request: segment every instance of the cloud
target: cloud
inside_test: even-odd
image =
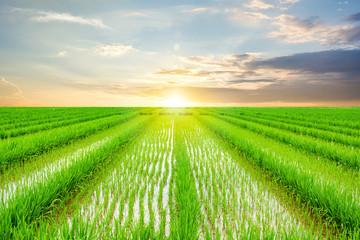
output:
[[[208,75],[208,73],[199,69],[187,67],[183,68],[165,69],[160,69],[159,71],[155,72],[155,75],[160,76],[184,76],[199,77],[203,77]]]
[[[24,106],[29,106],[31,105],[29,101],[24,97],[22,92],[20,88],[18,86],[11,82],[5,80],[5,78],[1,77],[0,78],[0,107]]]
[[[280,4],[293,4],[298,2],[301,0],[280,0],[280,2],[279,0]]]
[[[331,44],[329,45],[336,44],[344,44],[356,42],[360,41],[360,26],[345,26],[340,28],[339,28],[332,31],[330,34],[331,35],[328,40],[325,41],[326,44]]]
[[[332,50],[317,52],[302,53],[272,58],[263,60],[259,60],[251,62],[247,64],[250,68],[255,69],[260,68],[283,69],[308,72],[319,74],[326,73],[354,73],[360,75],[360,49],[356,49],[354,50]]]
[[[250,3],[246,4],[244,4],[244,7],[249,8],[255,10],[261,10],[265,9],[274,8],[274,5],[269,4],[264,2],[260,0],[252,0]]]
[[[60,53],[59,51],[57,55],[60,57],[63,57],[67,55],[67,51],[60,51]]]
[[[349,16],[347,19],[349,21],[360,21],[360,12]]]
[[[237,64],[236,62],[228,61],[224,59],[220,60],[215,60],[213,56],[194,56],[192,57],[187,57],[181,58],[181,60],[187,63],[189,63],[197,65],[201,65],[216,66],[237,66]]]
[[[246,53],[244,54],[233,54],[227,55],[220,59],[217,59],[213,56],[201,56],[185,57],[181,58],[182,62],[198,65],[212,66],[221,67],[238,67],[242,66],[246,62],[254,60],[259,54],[260,53]]]
[[[196,67],[185,67],[165,69],[161,69],[153,74],[158,77],[165,77],[167,80],[166,84],[170,81],[183,84],[182,85],[192,84],[210,86],[212,87],[230,85],[234,88],[243,89],[257,89],[266,86],[275,82],[273,78],[263,79],[259,79],[259,77],[267,77],[263,74],[249,70],[245,65],[246,63],[255,59],[253,54],[232,54],[224,56],[220,59],[217,59],[211,56],[198,56],[181,59],[186,63],[198,66]]]
[[[113,57],[120,56],[128,52],[129,51],[134,49],[133,47],[129,45],[125,45],[117,43],[113,43],[115,44],[107,45],[102,45],[98,46],[95,50],[95,52],[103,56],[108,56]]]
[[[171,76],[181,76],[186,77],[184,76],[193,77],[207,77],[213,79],[218,79],[226,77],[236,77],[238,78],[251,76],[256,75],[253,71],[231,70],[215,70],[209,71],[196,68],[184,67],[186,68],[159,69],[161,70],[155,72],[155,75],[160,76],[170,77]]]
[[[317,41],[324,45],[347,44],[355,42],[360,41],[360,26],[354,25],[340,25],[330,26],[326,25],[320,21],[318,17],[312,17],[305,19],[300,19],[292,15],[282,14],[274,19],[273,24],[279,27],[279,30],[269,33],[267,36],[277,38],[289,43],[300,43],[313,41]]]
[[[263,20],[267,20],[271,19],[270,17],[262,13],[258,12],[240,12],[230,17],[231,20],[235,20],[241,22],[246,22],[246,23],[250,22],[255,23],[259,22]]]
[[[360,88],[360,84],[334,84],[312,83],[304,81],[298,81],[294,83],[278,82],[259,89],[240,89],[228,87],[212,87],[174,86],[146,89],[139,93],[144,96],[151,97],[165,97],[174,92],[185,97],[188,102],[198,102],[207,105],[217,105],[222,106],[230,104],[237,106],[330,106],[334,105],[339,106],[360,106],[360,98],[359,94]]]
[[[50,11],[42,11],[33,9],[17,8],[10,8],[11,13],[12,12],[19,12],[24,14],[31,15],[30,20],[37,22],[60,22],[75,23],[83,25],[87,25],[95,27],[101,29],[111,29],[111,28],[103,23],[102,19],[98,18],[86,18],[81,16],[77,16],[67,13],[62,13]]]
[[[214,7],[197,7],[199,8],[195,8],[184,10],[183,12],[187,13],[191,13],[200,14],[207,12],[215,13],[219,13],[219,9],[218,9]]]
[[[276,82],[276,79],[274,78],[272,79],[251,79],[253,80],[248,79],[244,79],[232,80],[227,83],[233,84],[248,83],[272,83]]]
[[[165,87],[182,88],[195,93],[192,101],[210,101],[214,97],[214,102],[227,103],[245,102],[249,103],[276,102],[289,103],[320,102],[325,103],[331,101],[351,101],[356,101],[360,104],[360,67],[360,49],[348,50],[339,49],[317,52],[300,53],[291,55],[272,58],[262,58],[255,54],[231,54],[219,58],[208,56],[203,56],[184,58],[186,63],[197,65],[197,68],[189,67],[166,69],[159,70],[155,75],[165,77],[167,82],[160,84]],[[146,91],[150,91],[159,85],[154,84]],[[197,81],[186,81],[187,78],[195,78]],[[202,100],[195,96],[205,97]]]
[[[140,12],[132,12],[126,15],[129,16],[138,16],[142,17],[147,16],[147,14]]]

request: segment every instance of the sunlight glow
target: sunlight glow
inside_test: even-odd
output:
[[[165,102],[165,106],[168,107],[183,107],[185,106],[185,102],[177,95],[172,95],[174,96],[170,96]]]

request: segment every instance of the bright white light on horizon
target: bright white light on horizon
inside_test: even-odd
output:
[[[185,102],[177,95],[172,95],[174,96],[170,96],[165,102],[165,106],[168,107],[183,107],[185,106]]]

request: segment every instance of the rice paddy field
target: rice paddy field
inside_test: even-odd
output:
[[[0,108],[0,239],[360,239],[360,108]]]

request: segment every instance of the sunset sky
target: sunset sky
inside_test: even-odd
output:
[[[232,0],[197,1],[183,0],[112,0],[108,1],[88,0],[59,1],[31,0],[1,0],[0,5],[0,106],[170,106],[174,105],[185,106],[360,106],[360,0],[341,1],[327,0]]]

